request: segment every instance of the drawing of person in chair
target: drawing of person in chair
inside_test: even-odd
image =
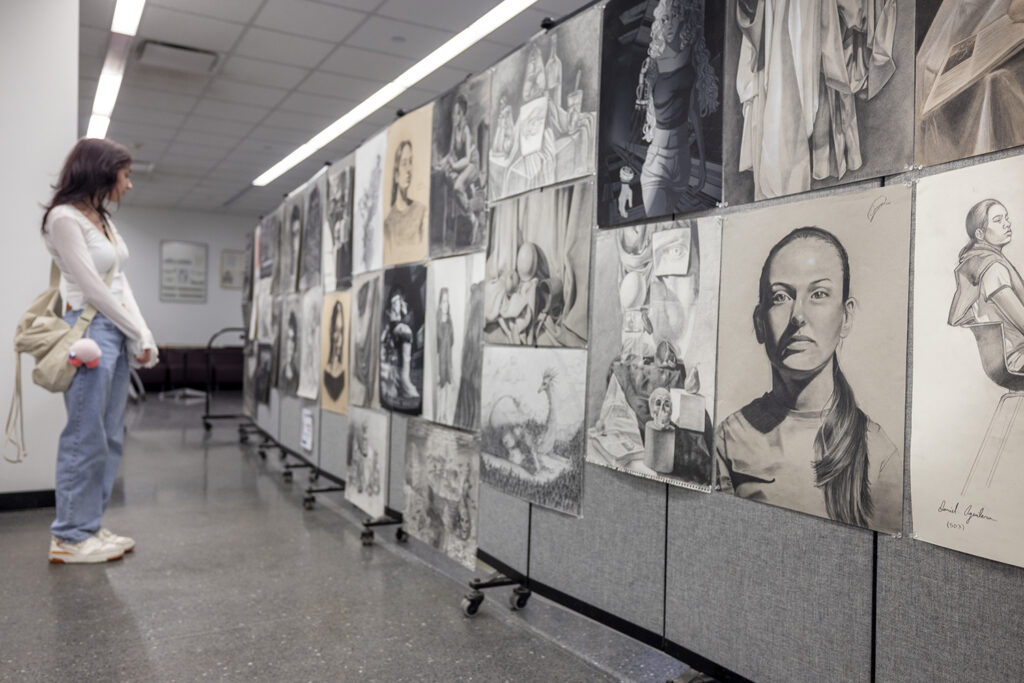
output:
[[[959,263],[955,270],[957,288],[951,306],[947,324],[953,326],[967,326],[979,323],[1002,323],[1002,337],[1006,368],[1012,372],[1019,372],[1024,366],[1024,281],[1017,269],[1002,252],[1012,238],[1012,226],[1006,207],[996,199],[985,199],[975,204],[967,213],[965,226],[969,241],[959,254]]]

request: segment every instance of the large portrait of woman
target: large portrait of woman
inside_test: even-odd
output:
[[[431,140],[433,119],[433,104],[429,104],[401,117],[387,130],[387,151],[385,157],[383,223],[383,262],[385,266],[421,261],[427,257],[429,245],[429,228]]]
[[[341,292],[325,294],[323,299],[321,352],[322,356],[321,366],[322,386],[321,404],[323,409],[340,414],[348,413],[348,398],[350,382],[348,367],[350,326],[349,322],[350,304],[349,290]]]
[[[720,326],[719,340],[719,392],[715,441],[717,481],[723,492],[856,526],[893,533],[901,531],[909,264],[910,191],[904,185],[781,206],[728,217],[724,231]]]

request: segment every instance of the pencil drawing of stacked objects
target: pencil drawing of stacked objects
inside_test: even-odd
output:
[[[485,272],[484,338],[488,343],[527,346],[582,347],[586,345],[589,290],[590,239],[593,222],[593,181],[588,181],[527,194],[495,205],[491,211],[489,239]]]
[[[714,217],[690,221],[681,220],[635,226],[598,234],[596,241],[588,403],[588,461],[628,473],[706,491],[712,483],[713,449],[712,415],[715,400],[716,348],[721,232],[721,218]]]
[[[493,127],[488,162],[490,198],[496,200],[534,189],[584,176],[593,173],[596,136],[599,80],[598,75],[601,20],[601,8],[595,7],[531,41],[495,66],[492,71],[491,104]]]
[[[722,197],[722,64],[724,48],[725,3],[696,0],[614,0],[605,5],[602,54],[600,126],[598,148],[598,224],[604,227],[698,211],[716,206]]]

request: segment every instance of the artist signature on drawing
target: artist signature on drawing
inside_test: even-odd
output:
[[[951,519],[947,521],[947,527],[952,529],[963,530],[974,520],[979,520],[993,522],[998,522],[995,518],[986,513],[984,506],[976,508],[971,504],[961,507],[961,502],[959,501],[950,506],[944,498],[937,508],[937,512],[950,514]],[[962,517],[963,521],[959,521]]]
[[[883,207],[892,203],[885,196],[881,196],[874,201],[868,209],[867,215],[868,221],[872,223],[878,211]]]

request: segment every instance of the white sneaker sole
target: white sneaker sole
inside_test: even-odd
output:
[[[58,551],[49,553],[49,562],[55,564],[75,564],[82,563],[87,564],[109,562],[119,560],[123,558],[124,552],[113,556],[105,557],[101,556],[87,557],[76,556],[72,553]]]

